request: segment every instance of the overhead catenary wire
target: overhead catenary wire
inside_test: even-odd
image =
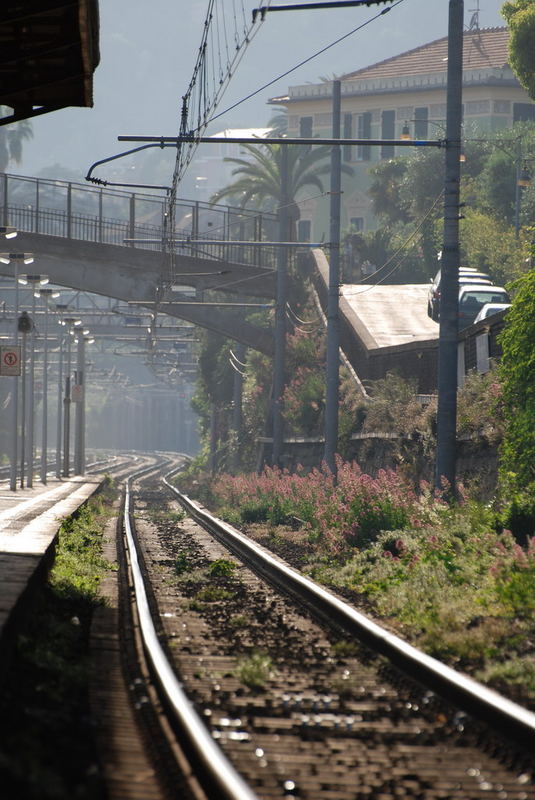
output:
[[[212,117],[210,121],[212,122],[229,112],[279,81],[325,52],[361,30],[398,5],[405,1],[403,0],[398,0],[393,5],[383,9],[371,18],[317,51],[313,54],[258,88],[216,115]]]
[[[298,323],[305,325],[316,325],[322,320],[318,317],[314,320],[301,320],[298,316],[293,310],[289,302],[287,302],[286,305],[288,310]]]
[[[247,367],[246,363],[241,361],[236,355],[233,351],[234,350],[230,349],[230,353],[232,357],[236,362],[238,364],[243,367]]]
[[[233,54],[223,71],[221,61],[221,36],[226,41],[225,48],[229,53],[227,22],[225,11],[219,16],[219,8],[223,0],[209,0],[202,36],[192,76],[186,92],[182,99],[179,133],[182,137],[192,131],[203,132],[206,128],[215,109],[228,86],[232,75],[242,59],[245,52],[261,27],[254,21],[239,33],[238,26],[243,27],[234,3],[234,31]],[[171,231],[175,231],[175,212],[178,184],[193,156],[198,143],[194,141],[187,144],[181,143],[176,144],[176,158],[168,201],[167,221]],[[174,278],[176,252],[171,248],[163,248],[167,251],[165,260],[167,267],[162,274],[160,290],[165,291],[167,283]],[[218,41],[219,65],[215,64],[215,37]],[[266,0],[262,7],[269,7],[271,0]],[[213,79],[218,68],[219,79]],[[210,87],[209,71],[212,78]],[[222,29],[221,17],[224,21]],[[242,3],[242,15],[244,11]]]
[[[405,0],[399,0],[387,9],[383,9],[373,17],[307,58],[284,73],[248,95],[219,114],[215,115],[213,113],[225,90],[234,71],[242,59],[245,51],[260,29],[255,20],[262,20],[266,14],[259,14],[248,28],[241,43],[236,45],[236,52],[232,61],[227,66],[225,78],[220,80],[219,88],[215,91],[211,100],[206,102],[203,115],[198,114],[197,122],[195,126],[190,123],[190,109],[191,99],[195,91],[204,91],[207,100],[206,85],[200,90],[198,86],[198,74],[206,72],[206,51],[212,29],[214,5],[215,0],[210,0],[204,31],[192,79],[186,93],[183,98],[180,131],[181,135],[191,132],[200,135],[206,128],[208,124],[257,94],[275,82],[281,79],[363,28]],[[191,160],[197,145],[195,140],[184,147],[183,143],[178,144],[169,203],[171,210],[170,217],[174,227],[174,208],[176,201],[178,183]],[[170,251],[169,258],[171,276],[174,271],[175,253]],[[261,4],[260,10],[269,8],[271,0]],[[235,12],[235,31],[237,31]],[[220,26],[215,26],[218,32]],[[236,9],[233,3],[234,13]]]

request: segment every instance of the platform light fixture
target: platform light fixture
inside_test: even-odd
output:
[[[59,298],[61,292],[57,289],[49,288],[36,288],[34,295],[37,298],[42,297],[46,300]]]
[[[26,285],[30,284],[36,289],[41,286],[48,284],[49,280],[48,276],[44,275],[34,274],[20,274],[18,277],[18,283],[22,285]]]
[[[11,239],[17,237],[18,231],[12,226],[0,226],[0,235],[7,239]]]
[[[13,261],[19,263],[30,264],[34,262],[34,257],[33,253],[14,253],[0,253],[0,263],[7,264]]]

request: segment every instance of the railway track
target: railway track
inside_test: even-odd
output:
[[[177,466],[159,459],[132,475],[124,506],[125,540],[122,599],[132,601],[122,613],[123,659],[129,671],[130,690],[152,757],[161,798],[210,798],[240,800],[299,797],[311,800],[386,800],[390,798],[493,798],[523,800],[535,798],[533,767],[535,716],[414,650],[223,523],[180,494],[159,473]]]

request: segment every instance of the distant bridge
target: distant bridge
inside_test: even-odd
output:
[[[20,232],[11,251],[35,253],[36,261],[34,271],[48,275],[52,283],[154,308],[156,291],[167,266],[161,244],[164,228],[165,197],[155,194],[143,194],[99,188],[64,181],[0,174],[0,218],[3,225],[13,225]],[[272,330],[244,321],[247,304],[271,305],[275,297],[275,248],[254,246],[254,242],[276,239],[274,216],[230,207],[180,200],[177,205],[175,239],[179,243],[172,281],[194,289],[198,300],[173,294],[158,302],[160,312],[198,325],[272,356],[274,345]],[[370,287],[345,285],[341,287],[340,316],[342,350],[362,382],[377,380],[393,370],[408,378],[416,378],[419,393],[436,392],[438,344],[438,326],[426,317],[426,285]],[[501,357],[497,336],[503,325],[503,314],[460,332],[460,376],[472,368],[482,371],[489,360]],[[321,304],[326,307],[329,264],[322,250],[313,250],[312,274]],[[203,302],[202,292],[215,289],[228,296],[228,304]],[[0,275],[13,275],[13,265],[0,265]]]
[[[168,268],[162,246],[165,199],[162,195],[133,193],[92,187],[65,181],[0,174],[0,217],[3,225],[13,225],[19,232],[17,239],[7,242],[4,250],[35,253],[35,272],[46,274],[54,284],[154,307],[161,278]],[[245,322],[246,303],[272,303],[275,293],[275,253],[271,247],[254,247],[253,242],[273,235],[274,215],[198,202],[178,201],[176,212],[177,226],[173,237],[179,244],[171,278],[173,283],[194,288],[199,300],[205,290],[214,289],[227,295],[229,303],[205,304],[176,293],[159,299],[161,312],[196,324],[241,342],[269,355],[273,353],[273,337],[269,329]],[[13,265],[0,265],[0,274],[13,276]],[[251,244],[232,244],[233,239]],[[204,239],[206,244],[189,244]],[[215,239],[226,244],[210,244]]]

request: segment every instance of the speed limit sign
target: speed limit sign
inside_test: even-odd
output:
[[[20,376],[21,372],[21,347],[17,345],[10,346],[0,346],[0,375],[9,376]]]

